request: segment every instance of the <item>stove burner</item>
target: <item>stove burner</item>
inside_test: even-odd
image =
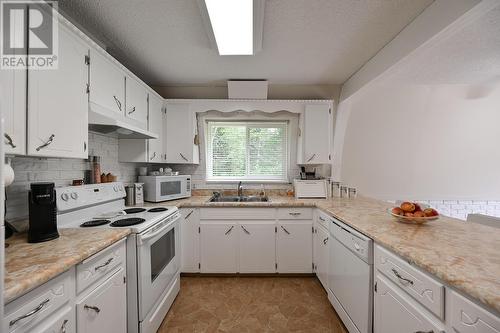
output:
[[[130,209],[126,209],[123,211],[127,214],[131,214],[138,213],[146,211],[146,209],[144,208],[128,208]]]
[[[168,209],[164,207],[155,207],[157,208],[152,208],[147,211],[149,212],[160,212],[167,211]]]
[[[127,218],[123,219],[117,220],[110,224],[110,226],[115,227],[121,227],[130,226],[138,224],[145,222],[145,219],[141,218]]]
[[[80,227],[91,227],[98,226],[106,224],[108,224],[112,221],[104,219],[103,219],[99,219],[95,220],[92,220],[85,222],[80,225]]]

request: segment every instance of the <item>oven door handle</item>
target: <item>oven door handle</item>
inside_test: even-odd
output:
[[[156,230],[154,230],[154,228],[138,238],[138,244],[142,246],[143,242],[156,236],[162,233],[166,230],[170,228],[176,222],[178,218],[178,216],[176,216],[176,218],[171,221],[168,223],[167,223],[162,227]]]

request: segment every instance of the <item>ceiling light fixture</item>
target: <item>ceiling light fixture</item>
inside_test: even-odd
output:
[[[204,0],[217,46],[220,55],[254,55],[254,43],[253,39],[254,27],[254,23],[253,11],[254,7],[253,0]]]

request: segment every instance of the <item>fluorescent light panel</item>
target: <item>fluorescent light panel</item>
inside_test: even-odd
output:
[[[212,28],[220,55],[253,55],[253,0],[205,0],[206,7],[208,12]]]

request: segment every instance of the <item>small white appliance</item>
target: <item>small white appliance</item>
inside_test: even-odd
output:
[[[295,196],[297,199],[306,198],[327,198],[328,194],[328,188],[326,179],[310,180],[300,180],[296,179],[294,182]]]
[[[134,197],[135,205],[140,205],[144,203],[144,198],[143,183],[134,183]]]
[[[150,202],[159,202],[189,197],[191,196],[191,175],[176,175],[174,176],[139,176],[139,181],[144,183],[144,200]]]
[[[373,290],[372,286],[373,264],[372,260],[373,246],[372,240],[364,235],[336,220],[332,219],[330,225],[330,236],[331,240],[330,249],[329,287],[330,291],[328,294],[330,301],[339,315],[349,332],[354,333],[372,333],[372,328]]]
[[[100,184],[56,188],[57,202],[57,222],[59,228],[129,228],[132,233],[127,239],[127,333],[152,333],[157,331],[180,289],[180,227],[179,222],[180,214],[176,206],[158,207],[138,207],[126,208],[124,204],[125,189],[122,183],[106,183]]]

